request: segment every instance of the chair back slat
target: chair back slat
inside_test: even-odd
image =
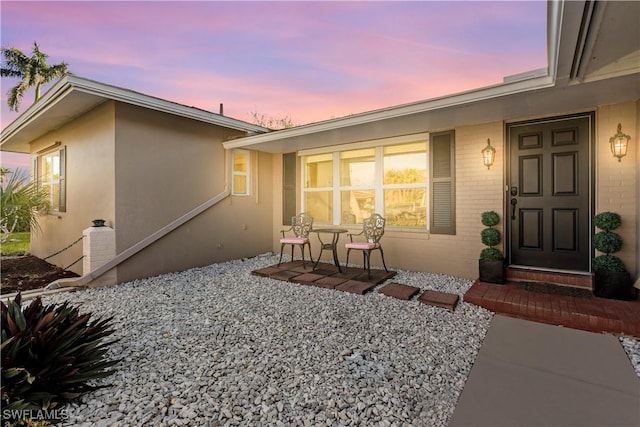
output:
[[[384,230],[386,221],[380,214],[374,214],[370,217],[363,220],[363,228],[365,237],[367,242],[374,243],[378,243],[384,234]]]
[[[306,212],[304,212],[292,217],[291,225],[292,223],[292,230],[296,237],[308,237],[312,229],[313,223],[313,218]]]

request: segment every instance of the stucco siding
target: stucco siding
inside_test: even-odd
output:
[[[637,274],[639,266],[638,253],[638,212],[639,208],[638,189],[638,170],[640,163],[638,159],[638,102],[627,102],[617,104],[598,107],[596,118],[597,122],[596,139],[596,213],[606,211],[616,212],[622,216],[622,226],[615,231],[622,237],[624,242],[622,250],[614,255],[621,257],[632,277]],[[622,123],[622,131],[631,136],[627,156],[620,161],[612,155],[609,140],[616,132],[618,123]]]
[[[481,250],[480,233],[483,227],[480,221],[480,214],[487,210],[495,210],[503,218],[503,204],[504,126],[502,121],[480,125],[457,128],[455,137],[456,151],[455,159],[456,175],[456,235],[442,235],[430,234],[425,231],[410,231],[398,230],[388,227],[382,241],[387,265],[396,268],[418,271],[426,271],[472,278],[477,277],[477,261]],[[280,252],[279,240],[282,221],[282,157],[278,154],[278,159],[274,161],[274,183],[277,187],[274,206],[274,216],[273,251]],[[487,138],[491,139],[492,143],[497,149],[496,161],[489,171],[482,163],[481,151],[487,143]],[[346,258],[344,244],[347,240],[346,235],[342,235],[339,242],[339,258],[343,263]],[[311,238],[314,257],[318,256],[320,250],[318,238],[314,233]],[[358,253],[351,253],[350,262],[362,263],[362,256]],[[379,255],[375,251],[372,257],[372,265],[382,265]],[[330,254],[326,250],[323,254],[323,260],[329,262]],[[359,232],[361,228],[345,227],[352,232]],[[503,222],[498,227],[503,231]],[[300,190],[298,181],[298,199]],[[300,199],[297,206],[300,210]]]
[[[106,219],[108,226],[115,218],[114,163],[114,103],[107,102],[77,118],[72,122],[34,141],[31,145],[32,156],[59,140],[62,146],[66,146],[66,212],[52,212],[48,215],[41,216],[39,222],[42,232],[32,231],[31,242],[31,252],[37,257],[46,257],[58,251],[82,236],[82,231],[91,226],[91,220],[98,218]],[[68,250],[47,260],[59,266],[66,267],[82,256],[82,242]],[[81,260],[70,268],[74,273],[83,274]]]
[[[240,133],[182,118],[118,103],[116,111],[116,190],[118,195],[115,222],[117,249],[119,253],[225,190],[228,179],[225,163],[227,154],[221,142]],[[270,229],[272,222],[271,156],[252,152],[252,190],[250,196],[231,196],[161,239],[123,263],[118,268],[118,282],[206,265],[218,261],[251,256],[271,250]]]
[[[507,256],[505,248],[507,240],[505,210],[505,184],[506,168],[505,123],[501,121],[455,128],[456,158],[456,235],[438,235],[425,232],[399,231],[389,227],[383,240],[387,265],[402,269],[450,274],[462,277],[477,278],[477,260],[483,246],[480,240],[480,232],[484,228],[480,221],[481,212],[493,210],[499,213],[501,221],[498,227],[504,237],[500,247]],[[639,125],[638,100],[618,104],[601,106],[596,109],[596,125],[593,149],[595,160],[594,180],[595,212],[609,210],[617,212],[623,217],[623,225],[617,232],[624,238],[623,250],[618,253],[634,278],[638,275],[639,263],[638,256],[639,246],[638,214],[639,206],[638,171],[640,155],[636,144]],[[274,163],[274,182],[277,187],[274,206],[274,217],[273,248],[275,252],[280,250],[279,242],[282,217],[281,199],[282,187],[282,160],[280,155]],[[617,123],[622,123],[623,130],[632,136],[628,154],[620,163],[611,153],[609,139],[616,131]],[[497,151],[494,165],[489,170],[483,165],[480,152],[487,142],[488,137]],[[347,256],[343,245],[347,238],[343,235],[339,244],[339,257],[343,262]],[[312,251],[316,257],[319,252],[319,243],[315,233],[312,237]],[[363,130],[361,138],[351,137],[355,140],[365,140],[367,135],[376,132]],[[379,255],[374,253],[372,263],[381,265]],[[323,261],[330,261],[330,255],[325,251]],[[361,257],[357,256],[349,261],[361,263]],[[359,228],[346,227],[357,233]]]
[[[496,122],[477,126],[460,127],[456,129],[456,235],[444,235],[394,231],[391,227],[384,237],[385,260],[395,268],[455,275],[460,277],[475,278],[478,274],[478,257],[483,246],[480,240],[480,232],[484,227],[480,222],[481,213],[488,210],[494,210],[500,215],[501,223],[497,226],[504,235],[503,194],[503,179],[504,149],[502,145],[504,129],[502,122]],[[481,151],[486,145],[488,137],[497,150],[495,164],[488,170],[482,163]]]

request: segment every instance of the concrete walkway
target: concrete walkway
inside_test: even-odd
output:
[[[564,427],[573,426],[640,426],[640,381],[616,336],[588,332],[495,315],[448,427],[465,426],[560,426]]]

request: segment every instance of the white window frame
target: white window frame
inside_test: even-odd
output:
[[[344,151],[350,151],[367,148],[375,148],[375,164],[376,172],[374,188],[375,192],[375,211],[380,213],[384,212],[384,190],[399,188],[424,188],[427,193],[426,223],[424,227],[392,227],[396,229],[419,232],[428,232],[430,221],[429,196],[429,179],[425,183],[411,184],[384,184],[384,147],[388,146],[422,142],[426,142],[426,166],[428,171],[429,165],[429,132],[407,135],[397,137],[366,141],[343,145],[302,150],[297,153],[303,166],[300,167],[301,179],[303,183],[305,178],[304,157],[312,155],[332,153],[333,166],[333,187],[309,188],[302,187],[301,208],[305,212],[305,193],[317,191],[333,191],[333,221],[331,225],[341,225],[341,191],[362,189],[360,186],[342,186],[340,180],[340,153]]]
[[[231,176],[232,174],[231,185],[232,189],[231,194],[235,196],[250,196],[251,190],[251,154],[249,150],[237,149],[233,149],[231,155]],[[246,172],[240,171],[235,171],[234,168],[235,163],[234,161],[235,155],[240,153],[243,154],[247,157],[247,165]],[[237,192],[235,188],[235,176],[242,176],[246,178],[245,186],[246,192]]]
[[[47,188],[48,192],[48,200],[52,211],[60,212],[60,196],[59,193],[56,201],[54,195],[54,186],[58,184],[58,190],[61,191],[60,185],[61,185],[60,177],[61,171],[61,157],[60,150],[54,150],[38,156],[38,167],[41,169],[35,173],[39,180],[39,185],[44,188]],[[53,175],[51,176],[52,180],[45,180],[45,176],[41,172],[45,169],[46,159],[57,157],[58,178],[57,180],[53,179]],[[53,165],[51,170],[54,170]]]

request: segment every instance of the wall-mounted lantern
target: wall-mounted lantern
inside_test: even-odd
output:
[[[614,157],[618,158],[619,163],[622,157],[626,156],[628,148],[629,141],[631,137],[629,135],[622,133],[621,128],[620,122],[617,127],[617,133],[610,138],[611,151]]]
[[[490,139],[487,140],[488,143],[487,145],[482,151],[483,163],[489,170],[492,165],[493,165],[496,151],[495,148],[490,145]]]

